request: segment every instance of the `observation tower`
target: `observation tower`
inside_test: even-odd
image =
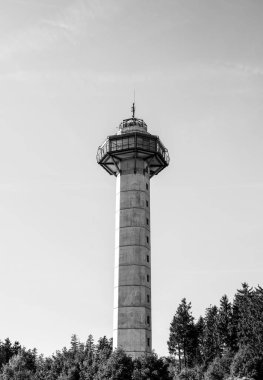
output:
[[[147,124],[141,119],[135,118],[135,107],[133,102],[132,111],[132,117],[122,121],[116,134],[108,136],[104,143],[98,148],[97,161],[110,175],[116,176],[116,209],[115,242],[114,296],[113,341],[113,348],[122,347],[127,354],[135,358],[152,351],[151,317],[151,260],[150,209],[150,179],[161,172],[169,163],[169,156],[167,150],[160,140],[158,136],[150,134],[147,130]]]

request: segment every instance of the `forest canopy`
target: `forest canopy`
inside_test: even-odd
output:
[[[245,283],[236,293],[231,304],[226,294],[222,297],[218,306],[210,306],[206,309],[205,314],[195,321],[191,309],[191,304],[184,297],[181,301],[171,322],[168,344],[169,356],[160,358],[154,353],[133,359],[121,349],[112,350],[112,340],[104,336],[95,343],[92,335],[89,335],[85,343],[80,342],[76,335],[72,336],[69,348],[64,348],[55,352],[52,356],[48,357],[38,354],[36,349],[27,349],[18,342],[13,343],[7,338],[0,342],[0,380],[93,380],[112,379],[135,380],[202,380],[246,379],[263,380],[263,289],[259,286],[253,289]]]

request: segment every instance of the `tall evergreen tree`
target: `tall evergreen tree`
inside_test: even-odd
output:
[[[218,355],[220,355],[220,345],[218,329],[218,308],[215,306],[210,306],[210,307],[206,309],[205,317],[204,319],[205,323],[204,332],[204,342],[203,351],[205,364],[207,365]]]
[[[232,306],[228,299],[229,298],[225,295],[221,298],[220,302],[220,306],[218,312],[218,322],[217,324],[219,341],[220,349],[222,352],[227,349],[231,349],[234,346],[235,340],[232,333],[233,330],[232,325],[233,321],[233,317]]]
[[[183,298],[174,316],[170,326],[170,334],[168,344],[169,353],[178,356],[180,371],[183,363],[185,367],[192,364],[193,359],[195,356],[197,344],[197,339],[196,332],[194,324],[194,319],[191,312],[191,303],[187,303],[185,298]]]
[[[255,321],[253,317],[253,299],[254,301],[253,293],[253,289],[249,287],[247,283],[242,283],[242,289],[238,290],[234,298],[233,307],[233,314],[234,319],[237,338],[239,347],[246,346],[253,341],[253,337],[254,323]]]
[[[254,295],[254,306],[253,310],[254,324],[254,337],[255,347],[258,353],[262,356],[263,354],[263,288],[259,286],[255,288]]]
[[[96,371],[95,358],[95,347],[94,340],[92,335],[89,335],[85,345],[84,351],[85,353],[85,359],[83,363],[82,376],[83,380],[93,380]]]
[[[195,327],[197,338],[196,358],[196,363],[199,364],[204,364],[205,359],[204,354],[204,338],[205,324],[204,319],[201,315],[200,317],[195,325]]]

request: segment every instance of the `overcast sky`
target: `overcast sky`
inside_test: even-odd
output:
[[[47,355],[69,344],[71,334],[76,333],[83,342],[91,332],[97,338],[104,335],[112,337],[115,193],[115,179],[96,164],[96,149],[108,135],[113,134],[123,118],[129,117],[135,87],[137,116],[144,119],[150,132],[158,135],[170,151],[171,165],[152,180],[151,187],[153,346],[158,354],[167,354],[166,342],[169,335],[169,325],[181,299],[185,296],[192,304],[194,317],[198,318],[210,304],[217,304],[225,292],[231,298],[245,280],[252,286],[263,285],[263,126],[263,0],[15,0],[0,0],[0,315],[0,339],[10,338]]]

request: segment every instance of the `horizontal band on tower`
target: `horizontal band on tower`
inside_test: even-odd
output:
[[[129,169],[121,169],[119,173],[117,174],[123,176],[121,175],[137,174],[141,174],[145,176],[149,176],[149,174],[145,172],[145,169],[138,168],[134,169],[136,168],[133,168]]]
[[[113,329],[113,331],[120,330],[144,330],[151,331],[151,328],[143,327],[139,327],[133,328],[135,327],[131,328],[126,328],[118,327],[117,329]]]
[[[141,189],[128,189],[124,190],[121,190],[115,193],[117,194],[123,192],[134,192],[134,191],[138,192],[142,192],[148,194],[149,194],[149,190]]]
[[[148,228],[145,226],[144,225],[140,226],[136,225],[137,226],[132,225],[130,226],[120,226],[117,228],[115,228],[115,231],[120,229],[129,228],[142,228],[149,232],[150,232],[150,228]]]
[[[149,351],[140,351],[136,350],[130,351],[125,350],[125,351],[127,354],[132,353],[140,353],[145,355],[146,353],[150,353],[151,351],[151,349],[147,350]],[[121,345],[120,347],[122,347]]]
[[[114,267],[114,269],[116,269],[120,267],[132,266],[136,266],[143,267],[150,269],[151,267],[149,264],[148,266],[144,264],[135,264],[131,263],[129,264],[120,264]]]
[[[141,244],[142,245],[136,244],[130,244],[126,245],[119,245],[115,246],[115,250],[116,248],[129,247],[142,247],[146,248],[150,250],[150,246],[143,245]]]
[[[136,287],[144,287],[148,289],[152,289],[150,288],[152,287],[148,286],[141,284],[143,285],[133,284],[128,284],[130,285],[126,284],[128,285],[120,285],[114,286],[114,289],[118,288],[131,286]]]
[[[129,305],[125,306],[120,306],[112,308],[115,310],[117,309],[128,308],[134,308],[132,307],[137,308],[142,308],[147,309],[151,311],[151,306],[136,305],[132,305],[128,306]]]
[[[132,209],[136,209],[149,210],[149,208],[147,207],[140,207],[136,206],[133,206],[129,207],[125,207],[121,208],[121,207],[116,210],[116,213],[121,210]],[[148,211],[149,213],[151,212],[149,211]]]

